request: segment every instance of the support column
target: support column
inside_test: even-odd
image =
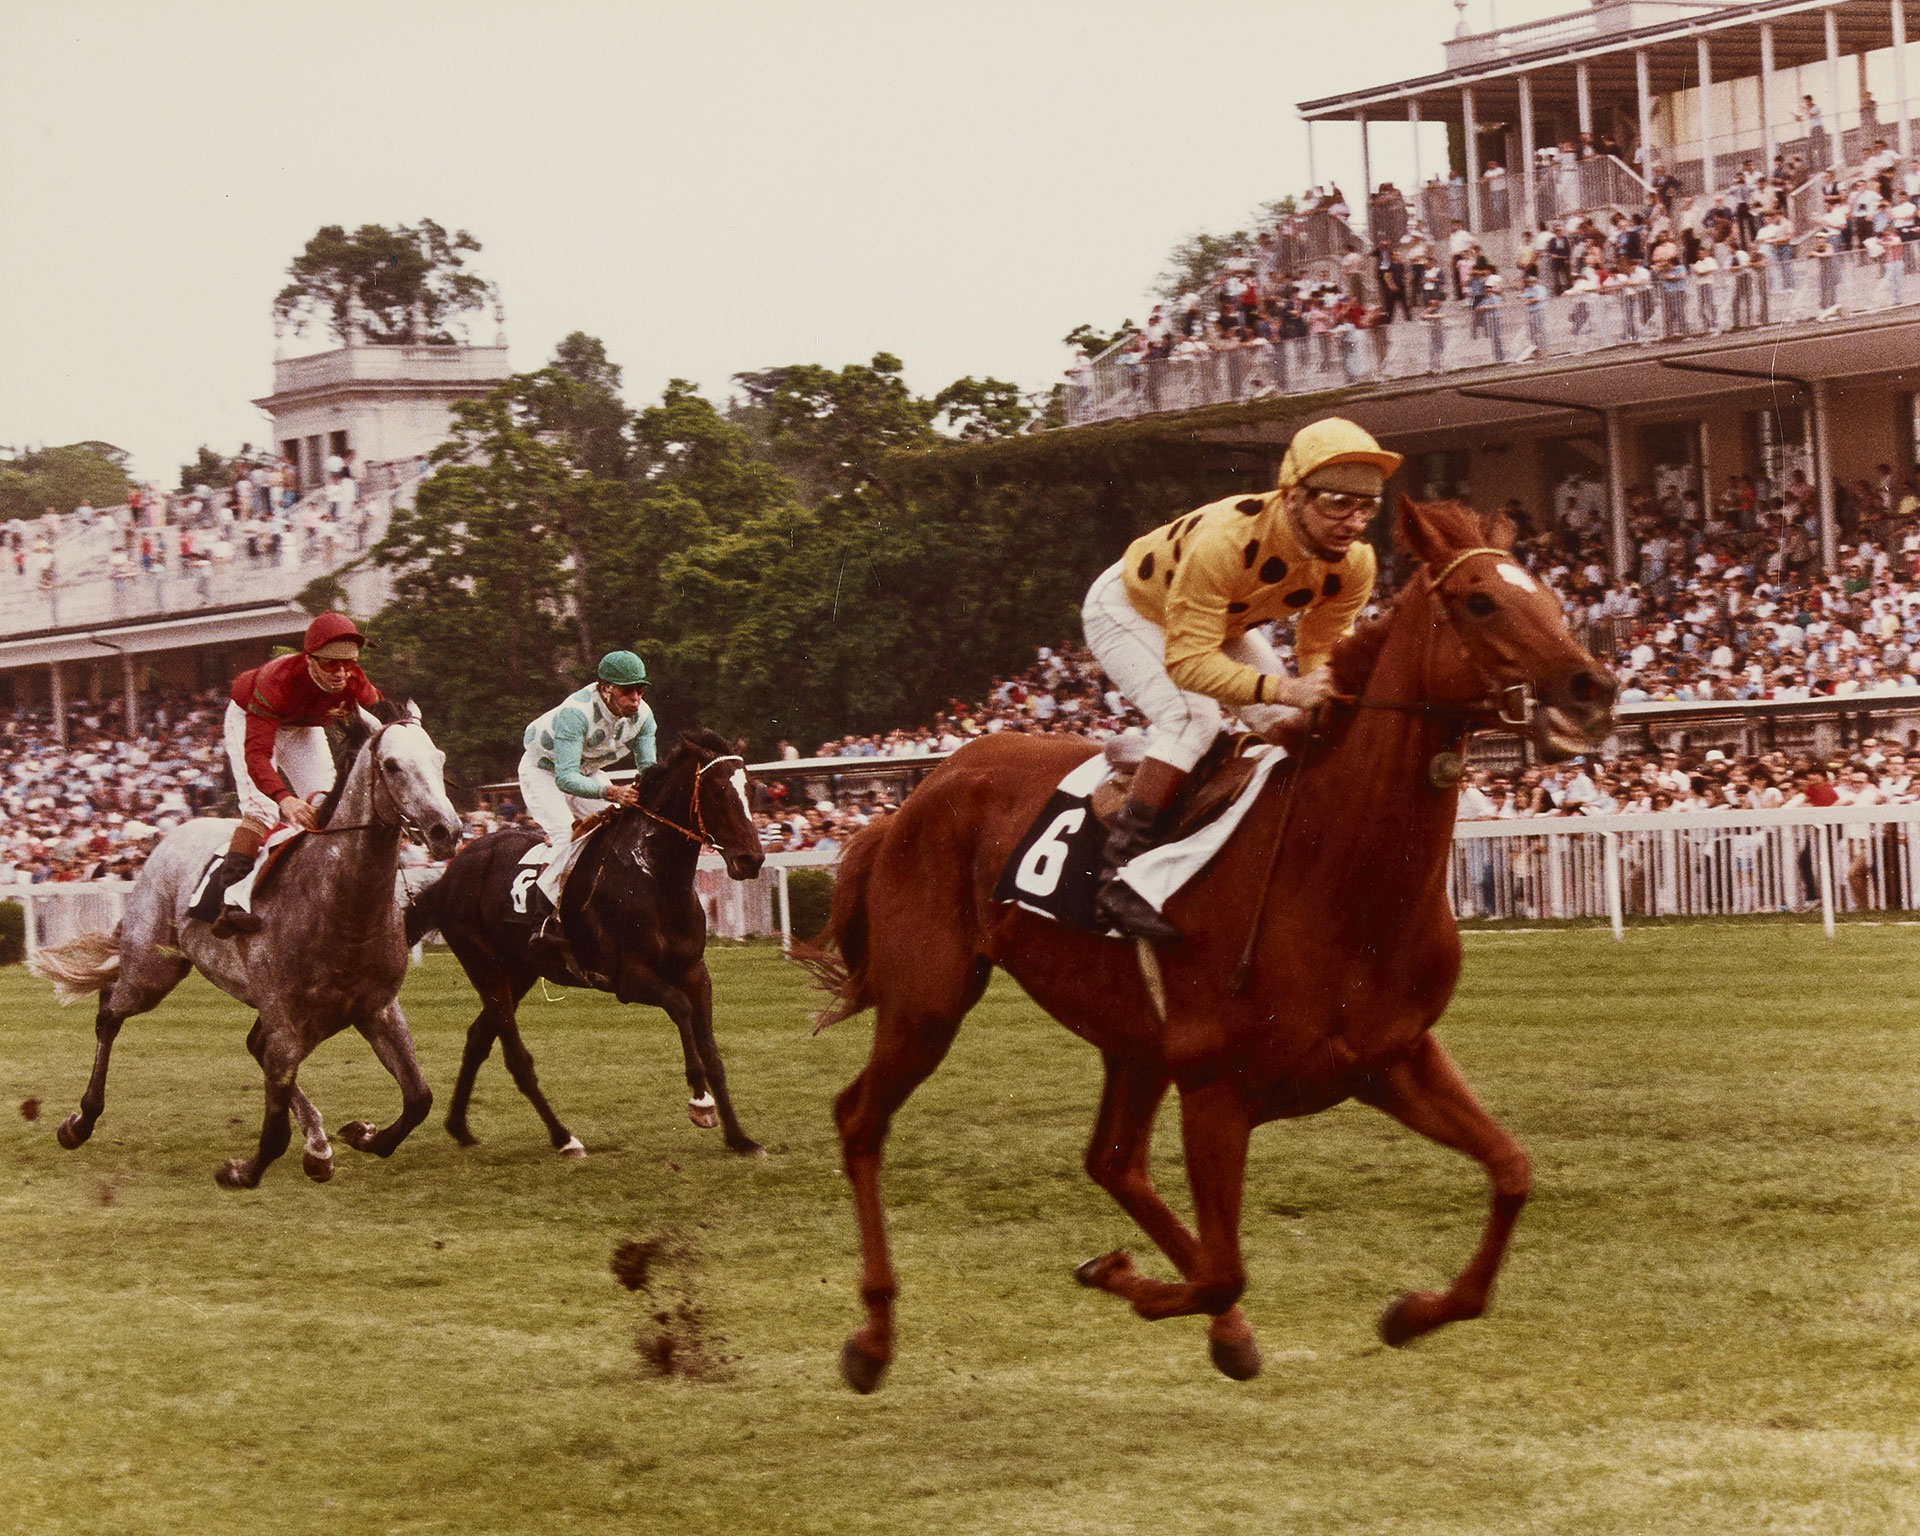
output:
[[[1465,173],[1469,230],[1478,235],[1483,231],[1480,174],[1480,161],[1477,142],[1478,128],[1472,89],[1467,87],[1462,89],[1463,131],[1465,154]]]
[[[136,739],[138,732],[138,708],[135,661],[130,650],[122,649],[120,655],[122,666],[122,680],[124,703],[124,731],[129,740]]]
[[[1372,212],[1373,187],[1370,158],[1370,144],[1369,127],[1366,114],[1360,111],[1356,116],[1359,132],[1362,180],[1362,197],[1361,210],[1364,214],[1369,240],[1375,239]]]
[[[1843,163],[1840,103],[1841,97],[1840,56],[1836,13],[1831,7],[1823,12],[1825,32],[1828,87],[1830,102],[1828,109],[1828,167],[1838,167]]]
[[[1308,169],[1308,187],[1319,187],[1315,164],[1314,141],[1314,120],[1307,118],[1306,123],[1306,142]]]
[[[1771,23],[1762,23],[1759,30],[1760,48],[1759,98],[1763,157],[1761,172],[1770,176],[1776,149],[1773,110],[1775,63],[1773,30]]]
[[[1697,74],[1700,99],[1698,118],[1702,147],[1703,190],[1710,194],[1721,185],[1717,165],[1717,156],[1714,146],[1717,126],[1712,108],[1712,74],[1708,35],[1701,33],[1696,39]]]
[[[1412,141],[1412,165],[1414,200],[1421,213],[1424,223],[1424,186],[1420,145],[1421,114],[1418,100],[1408,102],[1408,119]]]
[[[1625,425],[1619,407],[1604,411],[1609,526],[1613,573],[1616,580],[1623,579],[1629,567],[1630,555],[1627,516],[1626,451]]]
[[[55,742],[63,751],[68,745],[66,713],[66,696],[62,664],[56,660],[50,664],[50,695]]]
[[[1903,161],[1911,157],[1913,151],[1907,78],[1907,42],[1903,0],[1891,0],[1892,52],[1897,118],[1897,149]]]
[[[1539,229],[1537,182],[1535,171],[1535,125],[1530,76],[1523,73],[1517,78],[1520,122],[1521,166],[1510,169],[1510,177],[1516,169],[1522,181],[1522,215],[1528,232]]]
[[[1576,61],[1575,69],[1578,127],[1581,134],[1590,136],[1593,132],[1589,69],[1587,60]]]
[[[1711,449],[1711,435],[1708,421],[1703,417],[1696,425],[1696,441],[1697,487],[1702,524],[1712,518],[1714,476]]]
[[[1814,379],[1812,391],[1812,425],[1814,437],[1814,471],[1817,494],[1822,574],[1830,576],[1837,568],[1837,528],[1831,445],[1831,381],[1824,379]]]
[[[1634,53],[1637,93],[1638,119],[1641,152],[1640,175],[1650,182],[1652,178],[1652,105],[1649,60],[1646,50],[1640,49]]]

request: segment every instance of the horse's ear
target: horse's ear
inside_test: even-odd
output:
[[[344,717],[346,733],[350,742],[356,746],[382,728],[382,721],[363,706],[358,706],[352,713]]]
[[[1399,499],[1395,521],[1396,542],[1415,559],[1433,568],[1445,563],[1446,550],[1427,521],[1429,506],[1402,495]]]
[[[416,701],[410,698],[405,703],[403,717],[417,723],[422,721],[423,715]]]
[[[1488,546],[1511,551],[1516,535],[1515,525],[1504,512],[1496,511],[1482,518],[1483,536]]]

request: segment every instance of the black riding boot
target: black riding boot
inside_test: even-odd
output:
[[[229,851],[212,873],[200,897],[188,910],[187,917],[212,923],[222,915],[225,893],[230,886],[246,876],[253,866],[253,856],[245,853]]]
[[[1182,937],[1180,931],[1159,914],[1141,895],[1116,877],[1120,869],[1132,858],[1154,846],[1153,829],[1160,815],[1158,808],[1128,799],[1119,811],[1105,843],[1102,868],[1095,908],[1097,916],[1122,932],[1154,942],[1171,942]]]

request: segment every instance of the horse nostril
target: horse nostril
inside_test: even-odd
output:
[[[1582,671],[1575,674],[1569,682],[1569,691],[1573,699],[1580,704],[1590,704],[1611,697],[1612,690],[1606,683],[1589,672]]]

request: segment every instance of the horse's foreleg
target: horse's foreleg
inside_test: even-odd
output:
[[[286,1151],[291,1139],[289,1112],[298,1066],[308,1052],[298,1030],[293,1025],[282,1025],[277,1032],[271,1027],[261,1027],[258,1056],[264,1073],[265,1109],[259,1145],[253,1159],[229,1159],[216,1172],[216,1181],[226,1188],[255,1188],[269,1165]]]
[[[96,1017],[96,1052],[88,1084],[82,1095],[79,1110],[65,1119],[57,1128],[56,1137],[60,1145],[67,1150],[76,1149],[89,1139],[104,1108],[106,1080],[113,1046],[124,1019],[109,1008],[107,996],[102,995]]]
[[[694,1094],[690,1101],[690,1115],[696,1124],[712,1125],[712,1120],[703,1120],[699,1112],[704,1108],[709,1114],[716,1108],[728,1148],[741,1154],[765,1156],[763,1148],[743,1131],[732,1104],[712,1022],[712,990],[709,970],[702,960],[689,970],[682,984],[692,1009],[691,1022],[692,1043],[698,1050],[697,1063],[704,1073],[706,1105],[702,1106],[700,1087],[695,1081],[696,1057],[688,1055],[688,1083]]]
[[[862,1247],[861,1295],[867,1311],[867,1323],[848,1338],[842,1354],[842,1373],[856,1392],[869,1393],[879,1385],[893,1355],[892,1311],[898,1285],[890,1262],[880,1187],[881,1156],[893,1114],[944,1058],[957,1031],[960,1017],[903,1019],[898,1010],[883,1004],[876,1010],[875,1035],[868,1065],[835,1100],[835,1117],[842,1143],[844,1168],[853,1194]]]
[[[385,1158],[425,1119],[432,1106],[432,1095],[417,1062],[408,1026],[396,1000],[388,1003],[375,1017],[356,1023],[356,1027],[370,1044],[378,1060],[392,1075],[400,1089],[403,1103],[400,1116],[386,1128],[377,1131],[370,1122],[356,1121],[340,1128],[338,1136],[356,1149]]]
[[[300,1126],[304,1140],[303,1153],[303,1171],[316,1182],[328,1182],[333,1175],[334,1166],[332,1149],[320,1113],[295,1080],[290,1099],[290,1110]],[[262,1047],[265,1025],[257,1016],[247,1040],[247,1050],[264,1069]]]
[[[1148,1172],[1152,1126],[1169,1081],[1158,1067],[1136,1064],[1108,1055],[1101,1104],[1084,1162],[1088,1173],[1144,1231],[1189,1282],[1197,1277],[1199,1265],[1199,1242],[1158,1193]],[[1236,1380],[1250,1379],[1260,1371],[1260,1356],[1249,1324],[1237,1304],[1214,1317],[1208,1334],[1215,1366]],[[1122,1249],[1081,1264],[1075,1275],[1082,1284],[1119,1293],[1121,1277],[1132,1273],[1132,1258]]]
[[[1245,1284],[1238,1234],[1245,1165],[1252,1120],[1233,1082],[1222,1081],[1182,1094],[1182,1133],[1189,1185],[1194,1199],[1198,1234],[1181,1282],[1166,1282],[1138,1274],[1124,1255],[1111,1255],[1084,1267],[1083,1281],[1127,1298],[1139,1315],[1149,1320],[1204,1313],[1219,1317],[1233,1309]],[[1140,1154],[1144,1176],[1144,1148]]]
[[[1397,1347],[1447,1323],[1481,1316],[1489,1301],[1509,1238],[1530,1191],[1530,1163],[1523,1146],[1481,1107],[1450,1057],[1433,1035],[1425,1033],[1403,1061],[1375,1077],[1355,1096],[1435,1141],[1477,1159],[1487,1170],[1493,1185],[1492,1205],[1480,1245],[1470,1263],[1445,1294],[1427,1291],[1404,1294],[1386,1308],[1378,1323],[1382,1339]]]

